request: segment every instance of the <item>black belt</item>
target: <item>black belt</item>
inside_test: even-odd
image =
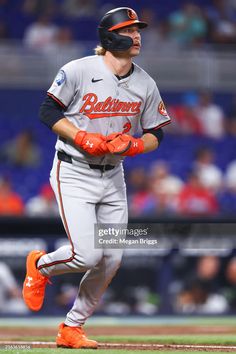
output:
[[[102,171],[106,171],[114,169],[115,166],[107,164],[107,165],[89,164],[89,167],[92,169],[97,169]],[[65,162],[73,164],[72,163],[72,157],[64,152],[60,151],[58,151],[57,154],[58,159]]]

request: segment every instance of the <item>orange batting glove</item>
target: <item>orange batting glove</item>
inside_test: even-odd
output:
[[[109,142],[113,140],[117,137],[123,134],[120,132],[114,132],[116,133],[112,133],[107,136],[106,137],[106,142]]]
[[[135,138],[129,135],[125,134],[121,134],[116,137],[112,140],[106,143],[108,149],[111,154],[119,155],[124,156],[134,156],[136,155],[144,152],[144,143],[142,139],[140,138]]]
[[[110,152],[109,151],[106,145],[106,139],[102,134],[94,133],[87,133],[86,131],[80,130],[76,135],[74,140],[74,144],[80,147],[88,153],[94,156],[100,156]]]

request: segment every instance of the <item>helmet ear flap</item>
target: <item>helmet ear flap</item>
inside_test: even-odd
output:
[[[131,37],[120,35],[113,31],[108,31],[107,29],[99,27],[99,35],[102,47],[110,51],[123,51],[127,50],[133,45],[133,41]]]
[[[112,47],[112,42],[113,44],[114,37],[112,32],[104,30],[106,31],[106,36],[104,38],[104,42],[108,48],[111,47]]]

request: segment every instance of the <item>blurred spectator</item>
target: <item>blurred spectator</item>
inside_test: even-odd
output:
[[[96,16],[97,11],[97,7],[96,0],[64,0],[64,1],[62,5],[62,11],[63,15],[70,17],[78,17],[76,18],[83,17],[91,17]]]
[[[217,197],[218,197],[219,204],[221,208],[221,213],[228,216],[235,216],[236,212],[236,160],[231,162],[228,166],[226,170],[224,181],[225,187],[218,195]]]
[[[55,36],[55,40],[54,41],[51,45],[49,49],[49,51],[58,51],[59,54],[60,50],[70,50],[70,48],[73,44],[77,46],[78,46],[78,43],[75,44],[74,41],[73,34],[70,28],[65,26],[66,27],[60,27],[57,32]]]
[[[196,270],[196,276],[201,280],[207,283],[209,288],[213,291],[214,289],[214,291],[218,289],[219,285],[217,281],[217,276],[219,275],[221,263],[220,258],[216,256],[210,255],[205,255],[200,257],[197,263]]]
[[[225,133],[224,128],[224,113],[220,106],[214,103],[213,102],[213,97],[211,92],[205,91],[204,92],[200,92],[199,97],[199,104],[197,108],[196,113],[202,127],[203,134],[211,138],[217,139],[223,137]]]
[[[139,286],[135,287],[129,287],[128,289],[132,294],[132,305],[133,309],[132,310],[136,313],[134,314],[147,315],[151,316],[154,315],[158,312],[158,296],[157,294],[152,292],[147,286]]]
[[[168,214],[175,213],[176,209],[177,197],[179,193],[183,186],[183,181],[178,177],[170,173],[169,166],[167,162],[163,161],[156,161],[151,167],[150,178],[152,195],[156,198],[156,212],[160,214]]]
[[[178,196],[177,203],[177,213],[182,216],[203,217],[209,216],[217,214],[219,209],[217,201],[215,197],[208,189],[203,186],[197,172],[191,172],[188,178],[187,184],[183,187]]]
[[[221,0],[213,0],[211,5],[206,7],[206,17],[209,23],[209,32],[210,41],[217,44],[236,44],[236,26],[235,28],[236,13],[234,9],[231,5],[229,1]]]
[[[147,175],[144,168],[137,167],[133,169],[129,174],[128,180],[129,188],[128,199],[129,211],[130,215],[134,216],[138,216],[154,214],[155,210],[155,199],[151,193],[149,187],[149,183]]]
[[[184,93],[182,97],[182,103],[178,105],[172,106],[168,109],[171,117],[173,117],[172,123],[167,130],[171,133],[180,134],[202,134],[202,126],[197,114],[198,96],[194,93],[188,92],[190,93]]]
[[[203,42],[205,38],[207,31],[207,24],[202,13],[200,8],[193,2],[188,2],[186,1],[181,9],[174,12],[169,16],[170,30],[170,36],[178,43],[182,46],[193,46]]]
[[[158,295],[154,292],[148,286],[142,285],[137,286],[129,285],[129,287],[108,289],[108,291],[103,297],[97,309],[98,312],[107,314],[108,315],[127,315],[132,314],[149,315],[153,315],[157,313],[159,300]]]
[[[213,29],[212,38],[213,42],[217,44],[232,44],[236,45],[236,30],[235,23],[226,18],[222,13],[222,16],[220,20],[216,23]],[[229,47],[230,50],[234,49],[231,47]]]
[[[142,34],[142,47],[146,49],[151,49],[153,48],[153,44],[158,42],[159,37],[158,28],[158,23],[155,12],[150,8],[143,8],[140,13],[140,17],[143,21],[148,23],[149,26],[146,29]]]
[[[189,313],[200,314],[220,314],[225,313],[228,309],[228,304],[226,298],[222,294],[214,293],[210,293],[206,285],[201,281],[196,279],[195,281],[189,283],[179,295],[176,304],[176,311],[180,313],[191,314]]]
[[[193,166],[198,176],[203,187],[207,188],[210,192],[216,193],[217,192],[221,189],[223,180],[223,175],[221,170],[214,164],[215,156],[214,150],[211,149],[207,147],[202,147],[197,150],[195,155],[195,159],[193,162]]]
[[[212,0],[207,4],[206,9],[207,17],[214,22],[217,22],[221,17],[223,13],[227,18],[229,18],[231,20],[235,20],[236,18],[236,12],[234,11],[235,5],[235,0]]]
[[[23,314],[29,312],[23,301],[20,288],[17,283],[14,275],[9,266],[5,262],[0,262],[0,313],[17,314]]]
[[[43,0],[45,1],[37,0],[24,0],[22,7],[22,12],[25,14],[29,16],[38,16],[38,14],[42,13],[46,13],[51,16],[55,14],[56,12],[56,5],[55,0]]]
[[[231,162],[227,167],[225,175],[225,183],[227,187],[227,188],[234,189],[236,190],[236,160],[235,160]]]
[[[159,53],[161,55],[178,50],[178,46],[176,42],[170,36],[170,28],[168,20],[164,19],[159,19],[155,18],[157,17],[153,8],[143,8],[140,13],[140,17],[143,21],[148,23],[148,26],[142,34],[142,46],[144,50],[153,50],[153,46],[158,47]]]
[[[38,166],[41,160],[41,151],[37,145],[34,141],[33,135],[31,131],[26,130],[19,133],[13,140],[9,141],[3,145],[0,149],[0,160],[4,161],[16,166],[29,167],[34,167]]]
[[[179,105],[175,105],[168,108],[170,115],[174,118],[171,125],[168,129],[169,133],[186,134],[195,134],[204,135],[208,137],[216,139],[221,138],[225,135],[225,128],[224,113],[222,109],[219,105],[213,103],[213,98],[212,93],[207,91],[203,91],[198,94],[192,92],[184,93],[182,97],[182,103]],[[234,106],[232,106],[232,115],[233,113]]]
[[[39,15],[37,21],[33,23],[28,27],[26,29],[23,40],[25,44],[29,49],[37,51],[46,52],[54,42],[58,31],[58,26],[53,23],[51,17],[46,13],[42,13],[44,14]]]
[[[1,179],[0,177],[0,215],[22,215],[24,212],[24,206],[23,202],[21,198],[17,193],[13,191],[10,180],[6,177],[2,177]]]
[[[83,45],[79,42],[75,41],[72,31],[69,27],[64,26],[59,28],[55,36],[54,40],[47,49],[47,51],[43,54],[45,54],[52,67],[51,71],[55,72],[57,70],[58,66],[62,66],[66,62],[76,59],[82,56],[84,49]]]
[[[220,192],[217,196],[218,203],[220,206],[220,211],[222,215],[230,217],[235,217],[236,211],[236,188],[225,188],[224,190]]]
[[[236,257],[232,257],[234,258],[231,258],[226,266],[225,273],[226,287],[225,285],[224,293],[228,301],[230,309],[231,312],[232,310],[235,314],[236,308]]]
[[[183,285],[183,288],[177,296],[175,305],[178,312],[185,313],[218,314],[226,312],[228,308],[228,304],[224,296],[220,293],[219,280],[220,265],[220,261],[219,257],[207,255],[199,258],[195,270],[188,273]]]
[[[42,216],[46,217],[57,216],[59,215],[58,206],[55,197],[54,193],[50,185],[49,183],[45,184],[41,187],[39,195],[35,196],[28,200],[25,207],[25,211],[28,216]]]

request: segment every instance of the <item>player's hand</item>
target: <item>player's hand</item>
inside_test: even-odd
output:
[[[106,144],[106,137],[101,134],[93,133],[88,133],[85,131],[80,130],[76,135],[76,136],[74,140],[75,145],[76,145],[80,147],[88,153],[95,156],[100,156],[110,152],[109,151]]]
[[[121,133],[123,132],[116,132],[114,133],[109,134],[111,135],[106,136],[106,142],[109,142],[113,140],[117,137],[123,134]]]
[[[111,154],[119,155],[124,156],[134,156],[136,155],[144,152],[144,143],[142,139],[140,138],[135,138],[129,135],[125,134],[120,134],[122,135],[119,135],[109,142],[106,143],[108,149]]]

